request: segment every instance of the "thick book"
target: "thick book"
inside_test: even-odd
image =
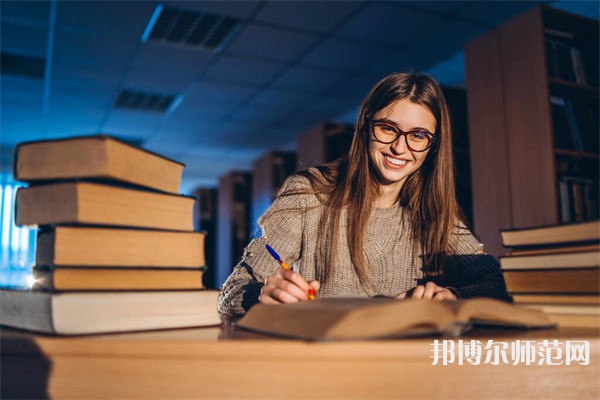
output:
[[[507,289],[511,293],[579,293],[596,294],[600,293],[600,268],[588,268],[570,269],[546,269],[524,270],[504,270],[503,274]]]
[[[170,230],[193,231],[193,211],[194,201],[192,197],[154,192],[104,184],[87,182],[62,182],[18,189],[16,199],[16,225],[44,225],[75,224],[108,225]]]
[[[502,230],[501,234],[503,245],[507,247],[529,246],[565,243],[571,243],[587,241],[600,241],[600,220],[577,223],[552,225],[527,228],[522,228]]]
[[[600,306],[596,304],[597,305],[581,304],[560,304],[538,303],[531,303],[523,306],[525,307],[543,311],[547,313],[556,314],[581,315],[600,316]]]
[[[600,294],[592,295],[583,295],[573,294],[569,295],[553,294],[516,294],[512,296],[515,303],[521,304],[530,303],[564,304],[583,304],[600,305]]]
[[[0,324],[16,328],[51,334],[70,335],[180,328],[219,325],[220,319],[217,310],[218,291],[201,290],[197,291],[133,292],[85,292],[57,293],[37,291],[20,291],[0,290]]]
[[[600,267],[600,252],[596,251],[590,251],[588,252],[573,252],[549,254],[528,255],[518,256],[513,255],[509,256],[500,257],[500,263],[503,269],[507,270],[514,269],[523,269],[542,268],[546,269],[553,268],[570,268],[593,267]]]
[[[58,291],[112,290],[168,290],[203,289],[202,278],[203,271],[199,269],[168,269],[162,268],[158,269],[104,268],[55,268],[49,269],[34,267],[33,272],[36,288]]]
[[[528,328],[539,328],[550,327],[554,325],[543,312],[520,307],[496,300],[482,298],[448,302],[409,299],[404,300],[369,298],[330,298],[291,304],[279,304],[273,305],[257,304],[236,324],[245,329],[278,336],[308,340],[355,340],[398,337],[440,333],[455,336],[469,329],[475,324],[483,324],[497,326]]]
[[[593,251],[600,252],[600,243],[592,243],[590,244],[577,245],[555,246],[546,247],[530,248],[518,248],[511,251],[510,255],[516,256],[533,255],[541,255],[550,254],[567,253],[586,252]]]
[[[43,230],[37,235],[36,265],[42,266],[133,267],[165,267],[198,268],[206,266],[205,259],[204,244],[205,234],[201,232],[179,232],[151,230],[66,226],[58,226],[52,229]]]
[[[64,179],[102,179],[119,181],[172,193],[178,193],[183,169],[183,164],[128,144],[108,136],[94,136],[76,137],[64,139],[29,142],[19,144],[15,151],[14,163],[15,179],[27,182],[34,182]]]

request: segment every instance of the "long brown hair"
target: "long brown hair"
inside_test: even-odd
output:
[[[318,268],[317,276],[320,281],[328,281],[334,274],[333,267],[339,235],[339,226],[343,208],[347,208],[347,243],[351,259],[361,284],[370,286],[368,274],[363,255],[363,241],[372,206],[380,191],[379,178],[370,159],[368,148],[371,138],[370,121],[377,112],[398,100],[406,99],[429,108],[437,122],[434,143],[421,167],[407,178],[400,191],[398,201],[408,211],[415,243],[419,245],[423,260],[423,270],[426,276],[443,273],[444,257],[451,252],[453,243],[449,241],[456,222],[463,219],[456,200],[450,119],[446,102],[438,82],[425,74],[398,73],[386,77],[375,85],[361,104],[350,150],[347,156],[333,163],[319,167],[320,174],[307,170],[299,172],[310,180],[312,188],[326,207],[321,226],[320,238],[330,237],[328,242],[321,240],[320,259],[324,261]]]

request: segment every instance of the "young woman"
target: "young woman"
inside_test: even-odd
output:
[[[373,88],[362,103],[349,154],[335,163],[299,172],[288,178],[276,199],[260,221],[263,235],[249,244],[243,257],[223,286],[219,301],[219,312],[231,316],[243,315],[255,303],[293,303],[307,300],[311,289],[320,297],[343,296],[386,296],[401,299],[407,297],[440,300],[486,296],[510,301],[496,258],[483,253],[482,246],[466,228],[456,201],[450,120],[446,103],[438,83],[426,75],[399,73],[385,78]],[[292,269],[282,269],[265,248],[268,243]]]

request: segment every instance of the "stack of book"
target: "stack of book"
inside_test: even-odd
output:
[[[16,196],[16,225],[38,226],[36,261],[33,271],[35,283],[32,291],[1,291],[1,324],[55,334],[76,334],[213,325],[220,323],[216,308],[217,291],[202,290],[202,276],[205,263],[204,234],[193,230],[193,198],[177,194],[184,165],[106,136],[92,136],[57,140],[22,143],[16,149],[14,170],[16,179],[29,183],[29,187],[19,189]]]
[[[557,322],[588,326],[599,326],[600,322],[600,220],[580,223],[566,224],[520,229],[503,230],[501,233],[504,246],[511,248],[511,252],[506,256],[499,258],[508,290],[513,296],[515,303],[545,311],[554,316]]]

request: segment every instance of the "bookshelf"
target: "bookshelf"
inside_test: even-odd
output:
[[[220,178],[217,199],[217,249],[216,272],[216,287],[220,287],[231,273],[235,265],[240,259],[249,240],[249,231],[252,177],[249,172],[239,171],[232,171]]]
[[[293,152],[277,151],[270,151],[254,161],[253,165],[251,221],[252,221],[251,236],[257,238],[260,234],[258,227],[258,219],[268,208],[274,199],[286,178],[293,173],[296,167],[296,154]]]
[[[472,204],[471,181],[470,158],[470,149],[468,132],[467,111],[467,97],[466,92],[463,88],[458,88],[443,86],[442,90],[448,106],[450,114],[453,137],[453,153],[455,168],[455,183],[457,199],[460,207],[470,224],[472,221]]]
[[[344,124],[332,122],[321,122],[298,136],[297,145],[297,170],[305,169],[312,166],[321,165],[335,160],[343,155],[347,154],[350,148],[353,132],[353,126],[348,124]]]
[[[472,178],[474,228],[491,254],[504,254],[498,231],[504,229],[597,219],[598,213],[598,22],[544,6],[537,6],[468,44],[465,48]]]
[[[197,199],[194,210],[194,219],[195,223],[194,230],[206,232],[205,241],[205,249],[206,269],[203,275],[203,283],[205,288],[212,289],[216,288],[215,275],[216,263],[215,265],[216,241],[217,209],[217,189],[213,188],[198,188],[191,193]]]

